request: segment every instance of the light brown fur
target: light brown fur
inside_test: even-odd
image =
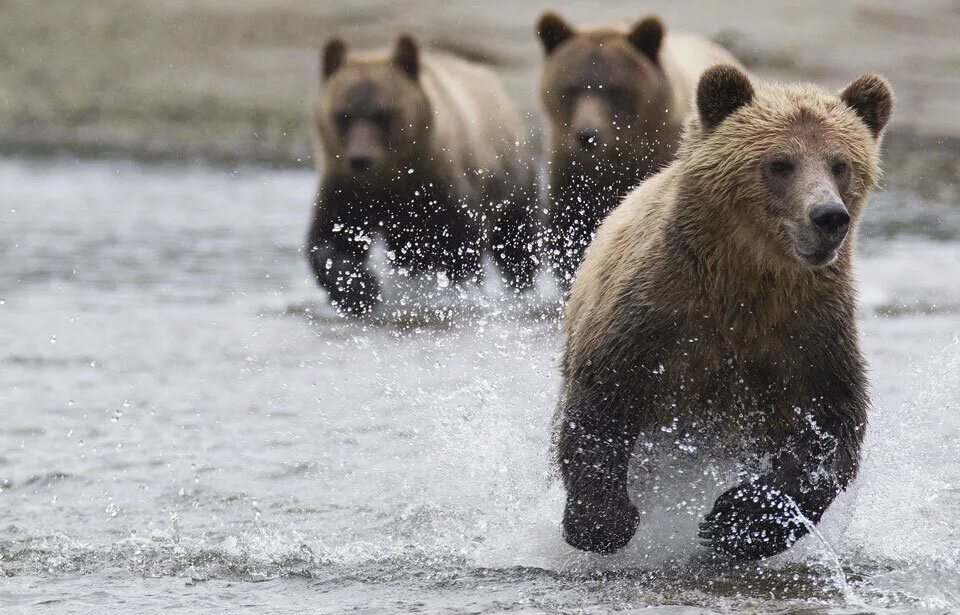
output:
[[[579,345],[582,331],[590,332],[587,340],[603,337],[603,332],[620,324],[614,301],[629,290],[632,297],[641,297],[649,308],[665,312],[683,311],[687,317],[701,317],[733,339],[755,340],[776,324],[797,319],[796,308],[824,295],[822,271],[796,268],[796,261],[776,246],[777,231],[766,227],[770,220],[752,220],[732,205],[739,200],[764,200],[763,187],[747,170],[755,167],[761,154],[778,142],[791,139],[803,147],[833,146],[851,153],[853,167],[859,169],[850,204],[855,220],[868,190],[875,185],[879,171],[870,133],[852,110],[838,102],[836,97],[812,86],[767,86],[760,89],[755,103],[705,137],[696,117],[691,115],[678,161],[634,190],[603,222],[576,276],[566,309],[565,330],[572,345]],[[710,235],[709,243],[694,246],[710,274],[702,277],[709,283],[704,289],[690,283],[686,275],[701,272],[678,271],[665,244],[671,242],[666,229],[680,218],[694,220]],[[822,142],[802,138],[796,130],[805,117],[825,128]],[[853,241],[846,241],[839,258],[846,263],[853,249]],[[684,186],[696,191],[695,202],[685,201],[680,192]],[[772,285],[765,289],[758,280]],[[742,302],[748,309],[735,309]],[[746,130],[752,139],[742,137]]]

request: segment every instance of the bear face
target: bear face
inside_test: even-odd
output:
[[[538,21],[537,30],[547,57],[542,78],[541,97],[554,129],[554,147],[587,157],[615,147],[621,130],[628,130],[662,115],[667,102],[668,89],[664,75],[657,63],[664,28],[657,18],[646,18],[625,33],[609,27],[578,32],[553,13],[546,13]]]
[[[374,175],[396,170],[404,162],[418,156],[427,139],[431,124],[430,104],[418,81],[420,65],[418,48],[412,38],[401,36],[389,56],[350,57],[346,44],[337,38],[329,42],[322,54],[323,89],[315,111],[315,126],[329,171],[350,176]]]
[[[859,221],[866,195],[879,176],[874,150],[892,110],[892,94],[885,80],[875,75],[861,76],[835,97],[811,86],[780,86],[755,89],[746,75],[731,66],[719,66],[706,71],[697,88],[697,115],[689,119],[683,147],[687,150],[683,173],[686,190],[705,195],[699,200],[718,211],[706,212],[733,222],[734,231],[729,235],[744,248],[752,247],[758,258],[785,267],[817,268],[832,264],[850,242],[846,240]]]

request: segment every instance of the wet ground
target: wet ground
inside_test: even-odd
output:
[[[822,523],[822,537],[808,538],[788,554],[762,564],[732,568],[711,562],[688,535],[640,533],[625,553],[607,559],[579,553],[564,545],[557,530],[563,500],[548,466],[548,429],[558,386],[556,292],[545,278],[538,297],[520,300],[505,295],[494,279],[466,296],[425,283],[434,309],[419,308],[394,278],[390,304],[375,319],[352,321],[336,318],[310,279],[300,249],[316,179],[310,172],[0,158],[0,609],[5,613],[130,612],[447,612],[602,613],[615,609],[653,613],[944,613],[960,610],[960,448],[960,207],[890,190],[874,195],[858,247],[864,344],[871,369],[874,405],[861,477]]]

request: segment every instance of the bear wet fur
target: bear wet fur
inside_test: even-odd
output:
[[[867,383],[857,328],[856,288],[852,268],[855,231],[869,192],[877,181],[879,139],[892,110],[892,93],[883,78],[866,74],[835,96],[815,87],[755,84],[735,66],[717,66],[704,73],[676,161],[633,191],[602,225],[575,277],[566,311],[562,393],[555,426],[556,457],[567,494],[563,523],[565,541],[580,549],[609,554],[627,545],[639,525],[639,512],[627,491],[628,465],[638,443],[667,428],[690,434],[708,449],[727,446],[759,464],[746,480],[722,493],[700,525],[700,538],[717,552],[740,559],[756,559],[781,553],[807,532],[857,473],[868,408]]]
[[[510,285],[520,291],[532,286],[538,262],[534,252],[538,231],[535,171],[523,160],[521,125],[497,78],[486,68],[448,54],[422,52],[412,38],[402,35],[388,52],[351,54],[343,40],[330,40],[321,56],[322,86],[314,112],[314,132],[320,182],[306,246],[308,260],[318,282],[341,313],[366,314],[380,302],[380,283],[366,261],[374,237],[383,236],[392,264],[411,272],[444,271],[453,282],[479,281],[482,275],[482,254],[488,251]]]
[[[700,73],[717,63],[737,64],[731,54],[702,36],[669,32],[657,17],[647,17],[627,29],[604,27],[578,30],[550,11],[541,16],[536,27],[545,55],[540,88],[541,100],[549,122],[547,154],[549,181],[549,240],[547,248],[559,284],[566,289],[597,226],[622,198],[646,177],[664,167],[673,159]]]

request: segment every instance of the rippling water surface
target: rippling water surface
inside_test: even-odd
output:
[[[872,372],[874,406],[862,474],[825,518],[820,537],[808,537],[790,553],[757,566],[714,565],[688,535],[639,535],[625,552],[607,559],[578,553],[564,545],[557,530],[563,500],[548,467],[548,430],[558,385],[556,292],[544,279],[541,299],[522,301],[505,295],[494,278],[465,297],[430,280],[418,282],[438,311],[416,306],[405,280],[391,282],[392,303],[377,319],[350,321],[336,317],[315,288],[299,250],[315,182],[311,173],[0,159],[0,602],[3,612],[284,612],[606,612],[613,608],[648,612],[945,613],[960,607],[960,207],[889,192],[874,196],[859,247],[864,341]],[[648,555],[660,548],[677,555],[655,564]]]

